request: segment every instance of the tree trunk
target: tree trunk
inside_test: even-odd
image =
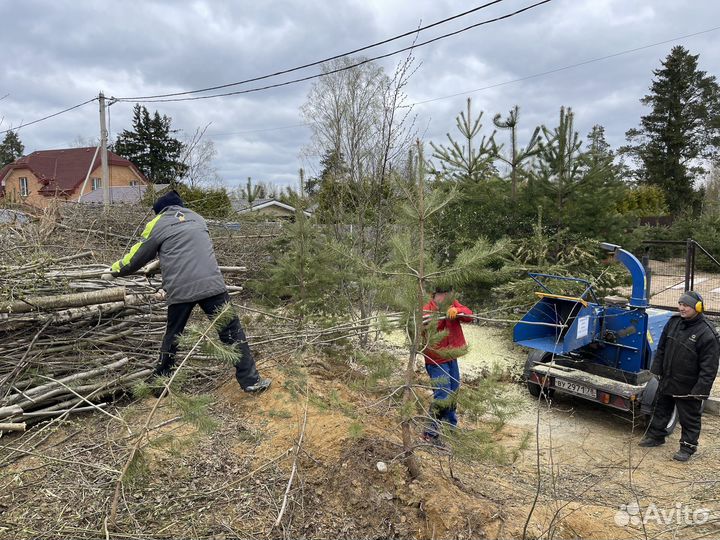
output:
[[[423,317],[422,309],[424,297],[424,233],[425,217],[424,194],[424,165],[422,148],[418,140],[418,194],[417,210],[418,218],[418,247],[419,253],[417,283],[417,297],[415,319],[415,329],[405,374],[405,386],[403,394],[403,409],[406,415],[415,404],[411,389],[415,379],[414,366],[421,334]],[[402,424],[402,434],[406,465],[410,474],[413,479],[418,478],[421,473],[419,462],[413,450],[414,446],[412,439],[411,424],[411,418],[404,418]]]
[[[115,287],[115,288],[105,289],[97,291],[49,296],[39,296],[2,304],[0,306],[0,313],[25,313],[50,309],[75,307],[106,303],[125,299],[125,287]]]

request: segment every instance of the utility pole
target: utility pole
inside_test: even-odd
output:
[[[100,128],[100,147],[102,174],[103,198],[103,202],[106,210],[108,209],[110,202],[110,184],[107,151],[108,134],[106,124],[106,104],[104,94],[100,91],[99,96]]]

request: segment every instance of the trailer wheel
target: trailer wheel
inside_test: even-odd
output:
[[[657,398],[658,382],[658,378],[651,378],[648,382],[640,399],[641,403],[641,411],[645,416],[648,426],[652,419],[655,403]],[[678,415],[677,407],[676,406],[665,428],[670,435],[675,429],[677,425],[679,416]]]
[[[549,363],[552,359],[552,354],[544,351],[536,350],[532,350],[529,354],[525,364],[524,373],[524,377],[529,392],[534,398],[539,398],[542,391],[550,399],[554,393],[554,389],[544,388],[530,380],[531,374],[531,368],[537,364],[542,363]]]

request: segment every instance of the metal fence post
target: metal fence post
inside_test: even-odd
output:
[[[691,240],[691,267],[690,286],[690,290],[694,290],[695,286],[694,284],[695,280],[696,264],[696,247],[697,243],[693,240]]]
[[[645,270],[646,276],[646,297],[649,303],[651,296],[651,279],[652,277],[650,265],[650,255],[649,257],[650,246],[646,246],[644,255],[642,257],[642,264]]]
[[[692,252],[693,240],[689,238],[686,241],[686,254],[685,277],[685,290],[691,290],[691,276],[693,272]]]

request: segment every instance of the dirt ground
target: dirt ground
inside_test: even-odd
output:
[[[670,459],[679,446],[680,426],[664,446],[648,450],[636,446],[644,431],[646,419],[610,409],[567,395],[557,395],[552,403],[538,402],[517,385],[525,405],[522,413],[509,421],[503,432],[503,441],[509,447],[515,446],[523,433],[539,433],[541,483],[540,510],[533,512],[536,523],[525,532],[530,537],[639,538],[676,538],[720,537],[720,417],[705,414],[700,449],[690,463],[683,464]],[[468,485],[477,484],[480,491],[502,494],[502,508],[512,519],[506,518],[500,536],[523,537],[517,522],[524,523],[530,510],[526,498],[537,491],[538,461],[537,440],[533,437],[528,448],[506,473],[495,476],[492,487],[486,486],[486,479],[470,470]],[[511,378],[518,375],[526,357],[525,352],[509,343],[506,329],[466,324],[463,329],[471,351],[460,360],[463,380],[472,380],[494,371]],[[707,523],[689,523],[689,519],[677,519],[669,514],[679,506],[682,512],[709,510]],[[640,514],[631,516],[620,507],[635,502],[647,523],[624,523],[624,517],[637,518]],[[720,396],[720,376],[712,391]],[[666,512],[657,520],[655,510]]]
[[[636,446],[644,430],[644,422],[638,418],[633,429],[633,418],[571,396],[556,396],[552,404],[538,403],[528,396],[528,406],[524,413],[511,421],[506,431],[520,430],[539,431],[539,442],[536,438],[514,466],[514,470],[497,483],[498,489],[510,498],[506,511],[518,521],[528,514],[527,494],[531,487],[522,481],[536,482],[538,467],[541,472],[541,509],[539,518],[528,531],[531,536],[552,537],[554,528],[558,537],[605,538],[720,538],[720,417],[705,415],[699,452],[686,464],[670,459],[679,446],[679,427],[664,446],[645,450]],[[679,505],[683,512],[699,512],[696,522],[670,515]],[[641,512],[631,517],[622,509],[635,502]],[[635,519],[627,524],[627,518],[644,516],[644,526]],[[655,518],[662,510],[668,518]],[[699,523],[707,513],[706,523]]]
[[[469,347],[469,352],[460,359],[463,380],[470,381],[495,373],[505,380],[517,378],[521,374],[525,355],[519,348],[513,346],[509,339],[511,335],[508,329],[489,326],[481,326],[473,324],[463,324],[463,332]],[[389,333],[386,337],[387,341],[400,350],[406,347],[404,336],[400,331]],[[419,356],[418,361],[418,369],[422,371],[423,362]]]
[[[356,374],[343,363],[305,357],[300,365],[277,366],[265,371],[275,380],[270,391],[259,397],[244,395],[230,377],[210,395],[209,416],[216,426],[207,432],[181,418],[181,412],[171,399],[163,400],[137,473],[123,488],[116,526],[108,525],[107,518],[115,481],[131,447],[125,427],[106,415],[92,414],[35,433],[32,444],[17,436],[0,438],[0,538],[378,538],[459,539],[482,538],[720,538],[720,417],[705,416],[700,452],[686,465],[672,461],[679,432],[663,447],[647,450],[636,447],[643,427],[633,427],[632,419],[576,398],[558,396],[551,404],[534,401],[521,385],[505,382],[500,389],[521,398],[523,411],[492,436],[496,444],[507,450],[508,459],[466,461],[418,441],[417,452],[423,473],[419,480],[411,480],[403,463],[398,414],[387,399],[374,398],[356,384]],[[118,404],[108,409],[136,433],[156,400],[148,398]],[[487,372],[483,359],[496,362],[501,350],[476,347],[477,366],[467,359],[466,371]],[[678,513],[668,516],[677,507],[686,512],[707,511],[705,523],[689,523]],[[496,330],[479,330],[469,338],[477,343],[497,342]],[[525,354],[504,344],[501,356],[521,361]],[[459,410],[462,431],[483,427],[482,419],[474,424]],[[287,506],[280,526],[274,526],[287,493]],[[286,488],[294,467],[296,471],[291,488]],[[296,443],[302,433],[303,445],[296,453]]]

